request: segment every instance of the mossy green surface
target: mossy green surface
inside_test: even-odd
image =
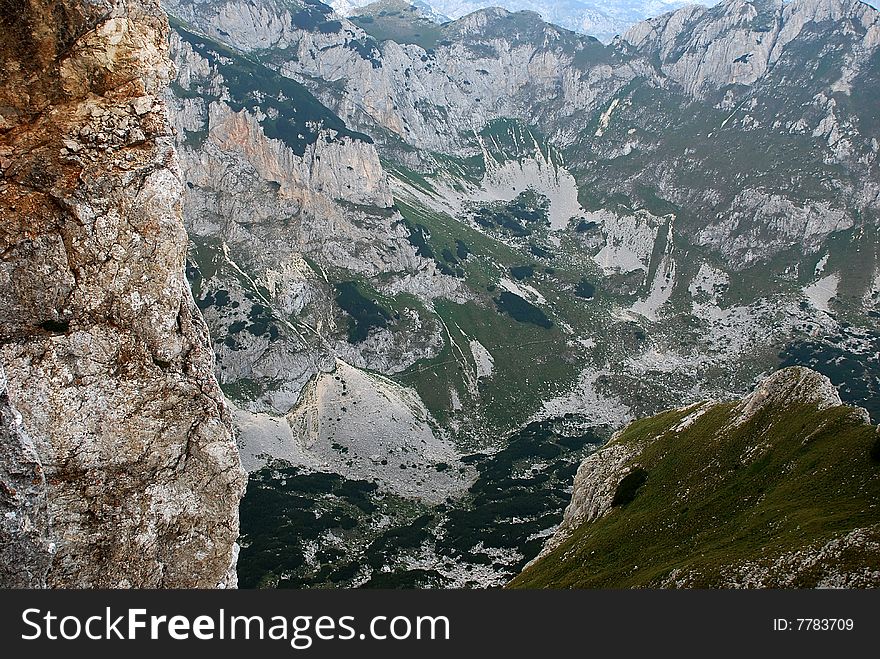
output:
[[[597,520],[581,525],[559,547],[515,578],[509,585],[522,588],[616,588],[658,586],[675,571],[689,575],[688,585],[698,587],[723,587],[737,566],[748,564],[770,567],[774,560],[790,552],[816,549],[851,530],[880,524],[880,464],[871,454],[877,435],[875,427],[857,420],[848,406],[822,411],[803,405],[765,408],[745,424],[734,427],[734,403],[716,405],[680,433],[674,430],[688,411],[675,411],[632,423],[616,441],[640,447],[630,466],[643,469],[647,477],[629,502],[616,506]],[[880,570],[880,554],[869,549],[846,551],[835,566],[844,571],[855,567]],[[822,569],[821,560],[818,565],[798,570],[794,587],[816,587]]]

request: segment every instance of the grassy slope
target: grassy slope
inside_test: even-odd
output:
[[[567,357],[566,336],[557,325],[549,329],[528,323],[518,322],[498,311],[492,300],[501,293],[496,284],[501,276],[509,276],[509,267],[536,262],[524,246],[519,249],[449,216],[397,199],[396,203],[405,219],[414,226],[423,226],[430,232],[428,243],[439,259],[444,249],[455,252],[457,240],[463,242],[471,253],[454,265],[463,271],[466,284],[478,301],[459,304],[443,300],[435,301],[435,309],[449,330],[449,338],[457,344],[455,348],[449,345],[434,359],[421,361],[394,378],[417,390],[433,414],[443,423],[449,420],[451,406],[450,389],[454,387],[465,407],[465,415],[482,418],[486,425],[479,432],[495,435],[510,432],[523,423],[540,407],[541,400],[552,397],[574,382],[577,374],[577,367]],[[471,371],[475,369],[469,346],[469,339],[475,339],[488,349],[495,361],[494,375],[480,384],[480,401],[470,401],[464,376],[460,371],[462,357]],[[553,303],[544,308],[553,320],[557,318],[557,311],[566,312],[565,320],[571,322],[565,303],[587,307],[583,301],[554,300],[563,280],[577,281],[582,272],[559,269],[552,277],[540,272],[525,282],[536,287]],[[523,362],[531,365],[529,369],[522,369]],[[589,316],[585,307],[581,313]]]
[[[378,41],[392,40],[402,44],[416,44],[426,49],[434,47],[442,35],[441,26],[422,16],[416,8],[400,0],[391,0],[384,2],[376,2],[360,9],[356,14],[349,17],[349,19]]]
[[[631,424],[617,442],[638,442],[658,436],[636,459],[648,471],[648,479],[631,503],[616,508],[595,522],[582,525],[561,546],[513,580],[512,587],[633,587],[655,585],[676,568],[697,575],[693,586],[717,587],[733,565],[747,561],[767,564],[784,553],[822,544],[838,534],[880,522],[880,464],[869,455],[876,440],[875,427],[854,421],[845,406],[823,412],[805,407],[765,410],[743,426],[726,433],[718,432],[730,420],[732,404],[719,404],[682,433],[669,432],[687,412],[670,412]],[[844,558],[880,570],[880,555],[861,552]],[[816,574],[806,570],[797,586],[815,586]],[[768,445],[747,463],[742,456],[751,446]]]

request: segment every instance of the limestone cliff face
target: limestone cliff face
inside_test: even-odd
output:
[[[186,237],[180,214],[181,174],[162,95],[172,73],[167,47],[168,28],[165,16],[153,0],[21,1],[0,18],[0,169],[0,362],[5,373],[0,384],[0,502],[3,512],[1,585],[37,587],[210,587],[233,584],[238,524],[237,508],[245,483],[223,399],[213,375],[213,359],[206,328],[183,277]]]
[[[514,117],[540,129],[564,154],[580,186],[640,198],[635,180],[683,210],[676,230],[741,270],[792,248],[813,255],[831,234],[851,229],[876,216],[880,195],[877,184],[878,148],[872,132],[880,13],[857,0],[727,0],[709,8],[692,6],[637,24],[607,47],[540,21],[536,14],[484,9],[444,25],[441,38],[432,48],[374,38],[354,23],[307,3],[275,0],[163,0],[171,13],[198,31],[243,52],[254,53],[285,77],[301,82],[351,126],[371,134],[383,156],[424,172],[443,170],[431,151],[470,157],[480,152],[475,134],[498,117]],[[767,176],[808,154],[828,166],[828,175],[779,182],[768,188]],[[766,164],[749,154],[755,143],[773,144]],[[640,170],[636,177],[618,174],[631,166]],[[707,175],[698,185],[693,172]],[[791,143],[791,155],[778,156]],[[677,140],[690,144],[684,154]],[[651,206],[647,197],[636,205]]]
[[[407,390],[357,371],[362,368],[391,375],[438,354],[444,346],[441,323],[412,297],[428,304],[439,296],[462,298],[460,279],[440,272],[437,260],[418,255],[403,217],[393,204],[389,182],[372,139],[350,129],[304,87],[222,43],[191,31],[177,19],[169,47],[179,75],[166,96],[186,183],[182,210],[191,241],[189,271],[196,300],[212,330],[220,383],[232,402],[243,462],[248,469],[257,469],[271,456],[325,470],[331,466],[354,478],[374,478],[395,492],[413,495],[436,472],[433,462],[453,463],[453,453],[418,410],[412,413]],[[364,335],[352,340],[351,296],[354,282],[390,308]],[[438,448],[425,471],[400,466],[406,450],[425,441]],[[341,383],[352,403],[339,405],[323,385]],[[292,431],[300,415],[314,423],[314,435]],[[439,475],[436,492],[447,491],[456,480]],[[326,430],[344,427],[344,436]],[[366,435],[382,438],[378,447]],[[270,34],[275,23],[265,16]]]
[[[734,0],[710,8],[694,5],[634,25],[623,37],[630,44],[657,57],[664,73],[694,96],[703,96],[729,85],[753,85],[785,56],[786,48],[796,39],[808,39],[810,31],[819,25],[833,26],[848,19],[844,34],[854,42],[852,56],[848,62],[851,77],[868,62],[870,55],[880,42],[880,17],[870,6],[857,0],[796,0],[786,3],[781,0]]]
[[[468,152],[474,148],[473,134],[494,118],[506,116],[527,118],[541,125],[567,124],[570,113],[582,115],[595,109],[637,74],[629,64],[610,61],[587,71],[575,59],[591,60],[591,55],[572,33],[542,22],[536,13],[514,14],[498,7],[478,11],[447,26],[444,40],[429,52],[417,45],[375,40],[347,19],[332,20],[333,27],[314,29],[297,28],[293,6],[276,0],[205,2],[201,0],[164,0],[169,12],[214,38],[245,52],[267,51],[282,74],[308,85],[317,79],[332,83],[315,89],[320,99],[349,123],[382,138],[382,130],[393,136],[392,145],[399,139],[420,149]],[[636,69],[644,74],[647,68],[639,62]]]
[[[268,69],[221,54],[222,46],[181,29],[171,36],[171,52],[179,72],[173,93],[168,95],[170,118],[175,127],[187,185],[183,200],[184,220],[195,248],[191,253],[197,296],[215,336],[221,385],[231,384],[243,376],[268,387],[257,410],[288,413],[305,383],[339,355],[356,366],[388,373],[402,370],[418,359],[435,355],[442,345],[438,323],[405,316],[397,330],[381,327],[355,347],[346,338],[345,321],[335,317],[333,281],[363,278],[387,295],[409,292],[426,301],[456,292],[458,280],[438,273],[436,262],[417,255],[399,213],[394,209],[389,184],[374,144],[365,136],[351,132],[304,89],[280,76],[271,77],[262,89],[249,90],[246,79],[273,75]],[[265,332],[253,320],[261,314],[272,317]],[[243,322],[249,330],[226,333],[227,326],[243,327]],[[270,130],[279,124],[286,127],[283,133]],[[222,291],[218,305],[211,291]],[[234,66],[239,65],[249,73],[242,75]],[[273,96],[281,85],[289,86]]]

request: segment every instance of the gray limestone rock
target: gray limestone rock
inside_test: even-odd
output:
[[[5,373],[0,365],[0,475],[0,582],[4,587],[31,588],[44,586],[54,545],[50,544],[46,499],[47,485],[42,465],[33,443],[23,428],[21,415],[11,405],[7,394]]]
[[[2,177],[0,186],[0,362],[5,370],[0,431],[0,489],[5,507],[3,585],[66,587],[210,587],[233,585],[239,505],[245,482],[224,401],[213,374],[214,359],[206,329],[183,276],[186,236],[180,216],[181,174],[162,94],[173,72],[167,53],[168,21],[154,0],[104,0],[89,2],[23,2],[17,26],[2,22],[0,82]],[[16,564],[16,553],[30,555],[28,562]]]

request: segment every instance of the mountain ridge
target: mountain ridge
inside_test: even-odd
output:
[[[656,14],[666,8],[674,8],[687,3],[671,1],[623,2],[601,3],[578,0],[566,2],[514,1],[506,3],[496,2],[441,0],[431,0],[423,3],[439,22],[458,19],[466,15],[492,6],[507,5],[503,8],[512,11],[532,11],[541,15],[543,19],[567,29],[596,37],[603,41],[610,41],[615,35],[620,34],[631,24]],[[351,16],[361,12],[367,0],[335,0],[330,4],[342,15]]]
[[[606,446],[587,458],[578,471],[571,500],[562,524],[540,553],[510,585],[514,587],[876,587],[880,569],[876,556],[880,531],[876,511],[880,494],[880,464],[870,455],[880,433],[863,409],[844,406],[829,380],[812,370],[794,367],[771,374],[745,399],[729,404],[708,401],[638,421],[617,433]],[[692,461],[680,459],[686,451],[715,458],[691,472]],[[841,476],[854,484],[843,492],[835,488]],[[799,505],[816,514],[793,509]],[[608,551],[616,542],[620,550]]]

